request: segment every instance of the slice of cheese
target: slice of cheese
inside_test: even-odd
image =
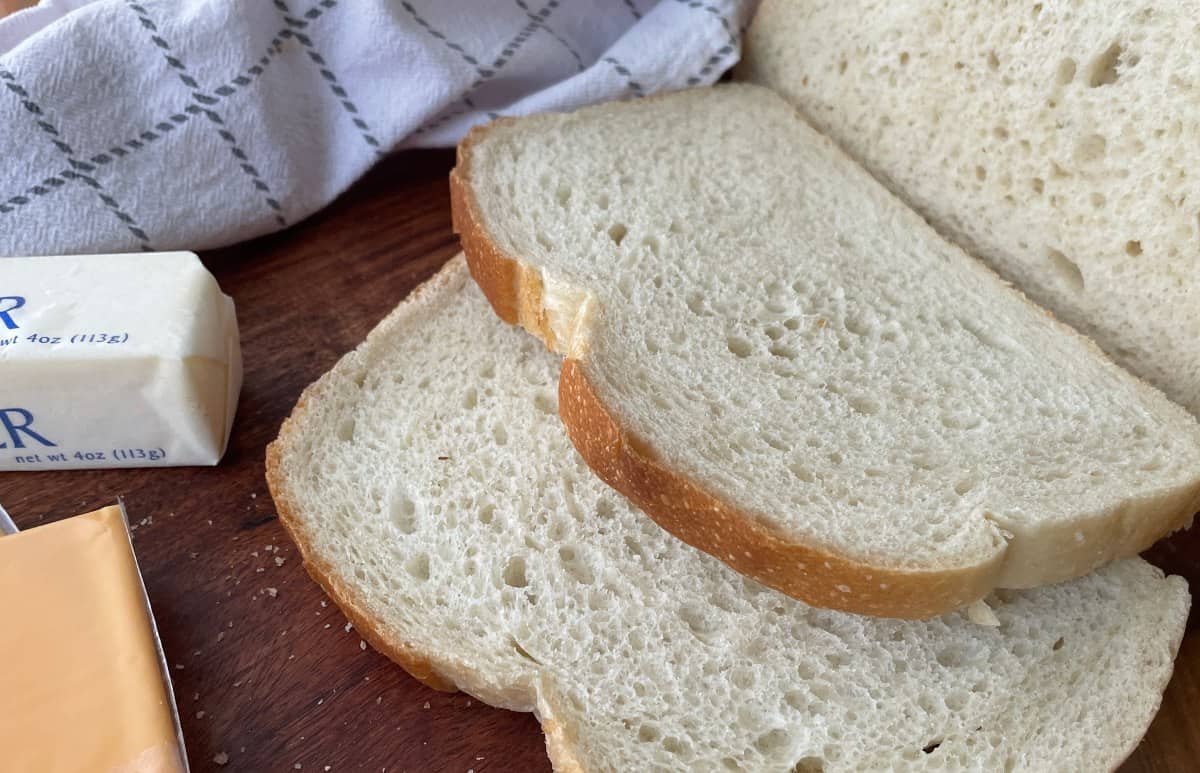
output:
[[[120,507],[115,506],[0,538],[0,769],[46,773],[93,771],[107,773],[175,773],[186,770],[174,703],[147,600]]]
[[[194,253],[178,253],[0,258],[0,470],[202,465],[216,464],[225,450],[241,384],[242,364],[234,306]]]

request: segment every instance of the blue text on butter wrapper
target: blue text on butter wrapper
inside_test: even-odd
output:
[[[11,442],[13,448],[20,449],[26,448],[25,440],[21,435],[46,447],[56,447],[56,444],[37,432],[32,427],[34,416],[30,411],[22,408],[0,408],[0,450],[10,447],[7,443]],[[2,442],[6,433],[8,441]]]
[[[12,316],[12,312],[23,307],[26,301],[23,296],[0,296],[0,322],[9,330],[17,330],[19,326]]]

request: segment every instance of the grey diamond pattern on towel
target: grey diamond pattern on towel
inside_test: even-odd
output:
[[[586,104],[712,83],[738,59],[741,32],[753,9],[754,0],[285,0],[59,0],[0,20],[0,256],[211,248],[269,233],[305,218],[330,202],[388,152],[405,148],[453,146],[471,127],[497,117],[576,108]]]

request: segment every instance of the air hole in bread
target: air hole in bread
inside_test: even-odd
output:
[[[939,738],[931,741],[924,746],[922,750],[925,754],[931,754],[939,748],[943,741]]]
[[[1047,258],[1059,279],[1070,288],[1075,291],[1082,291],[1085,286],[1085,281],[1081,270],[1077,264],[1068,258],[1059,250],[1052,248],[1047,248]]]
[[[850,332],[859,336],[866,336],[869,332],[870,326],[858,317],[850,316],[845,319],[844,324],[845,328]]]
[[[1038,177],[1034,177],[1031,181],[1031,186],[1035,193],[1042,194],[1044,191],[1045,184],[1043,179]]]
[[[729,336],[726,340],[728,350],[736,356],[740,358],[745,358],[750,356],[753,352],[753,344],[749,341],[738,336]]]
[[[1134,240],[1126,241],[1125,248],[1125,252],[1129,255],[1135,257],[1142,254],[1142,246],[1140,241]]]
[[[353,441],[355,429],[355,419],[352,417],[345,417],[339,424],[337,430],[337,435],[338,439],[344,442],[348,442]]]
[[[607,210],[610,204],[610,200],[607,194],[600,194],[596,199],[596,203],[598,207],[602,210]]]
[[[998,70],[1000,63],[995,51],[989,51],[987,55],[987,64],[989,68],[994,71]]]
[[[780,299],[772,298],[765,303],[764,306],[767,311],[773,314],[783,314],[788,311],[788,307],[786,303]]]
[[[678,612],[680,618],[697,637],[703,639],[716,631],[719,624],[709,614],[709,610],[695,603],[690,603],[681,607]]]
[[[545,414],[552,415],[557,413],[557,406],[555,397],[544,393],[540,393],[535,396],[533,401],[536,409]]]
[[[781,342],[774,342],[769,348],[769,352],[774,356],[780,357],[789,360],[795,360],[799,355],[798,349]]]
[[[1089,198],[1093,207],[1099,209],[1104,207],[1106,203],[1106,198],[1103,193],[1094,192],[1090,194]]]
[[[520,556],[512,556],[506,564],[503,574],[504,583],[510,587],[523,588],[528,585],[526,570],[526,563],[524,558]]]
[[[967,707],[969,700],[968,694],[963,690],[953,690],[946,695],[944,699],[945,706],[949,711],[957,713],[962,711]]]
[[[672,736],[665,736],[661,742],[664,749],[669,753],[676,756],[682,756],[687,752],[687,748],[683,741],[676,737]]]
[[[619,223],[611,225],[607,232],[611,240],[618,246],[621,244],[628,232],[627,228],[624,224]]]
[[[824,773],[825,769],[825,763],[822,758],[814,756],[807,756],[797,761],[792,769],[792,773]]]
[[[1106,138],[1099,134],[1089,134],[1081,139],[1076,148],[1075,156],[1076,160],[1082,163],[1092,163],[1101,159],[1105,156],[1107,144]]]
[[[906,66],[910,60],[910,56],[908,52],[901,52],[899,56],[899,62],[901,66]]]
[[[864,415],[873,415],[878,413],[881,408],[881,404],[873,398],[862,396],[855,396],[847,399],[848,404],[851,409],[857,413]]]
[[[417,529],[418,523],[417,506],[413,499],[403,492],[393,492],[390,503],[390,514],[392,523],[402,534],[413,534]]]
[[[1073,58],[1068,57],[1060,61],[1056,73],[1056,81],[1058,85],[1064,86],[1072,82],[1075,76],[1077,69],[1077,64]]]
[[[806,483],[812,483],[816,480],[814,473],[807,467],[801,464],[789,464],[789,469],[796,478]]]
[[[772,755],[781,751],[786,748],[790,741],[790,736],[783,728],[774,728],[758,737],[754,742],[755,748],[764,755]]]
[[[764,434],[763,439],[767,445],[779,452],[785,452],[789,450],[788,446],[784,441],[777,437],[769,434]]]
[[[1118,66],[1122,52],[1121,44],[1115,42],[1093,60],[1089,70],[1088,86],[1094,88],[1109,85],[1116,83],[1119,77]]]
[[[1059,637],[1052,646],[1052,650],[1057,651],[1061,649],[1064,645],[1065,641],[1063,637]]]
[[[430,568],[430,562],[428,554],[424,553],[420,553],[411,557],[405,562],[404,567],[408,574],[414,578],[421,581],[425,581],[429,580],[431,575]]]
[[[655,256],[659,256],[659,240],[653,236],[643,238],[642,245],[645,247]]]
[[[545,233],[539,230],[536,234],[536,240],[542,248],[548,251],[552,251],[554,247],[553,243]]]

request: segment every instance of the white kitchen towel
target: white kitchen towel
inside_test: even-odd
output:
[[[383,156],[396,148],[451,146],[472,126],[500,115],[518,115],[711,83],[736,61],[753,0],[45,0],[39,6],[0,20],[0,256],[211,248],[281,229],[326,205]]]

